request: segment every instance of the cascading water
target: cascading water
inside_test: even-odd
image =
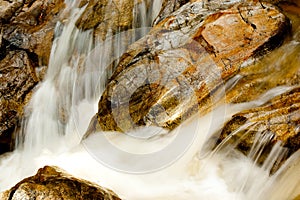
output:
[[[215,110],[203,117],[196,116],[168,135],[142,140],[123,134],[106,133],[91,135],[84,144],[80,142],[91,118],[97,110],[97,102],[107,79],[112,74],[105,69],[111,62],[119,57],[127,47],[121,44],[122,38],[129,37],[132,42],[136,39],[136,34],[141,36],[145,34],[147,29],[143,29],[130,33],[121,33],[108,38],[103,42],[93,44],[93,35],[91,31],[81,32],[75,26],[75,22],[82,13],[84,8],[79,9],[69,1],[67,10],[71,16],[65,24],[58,24],[55,31],[57,36],[53,43],[49,66],[45,79],[37,88],[27,108],[22,130],[18,142],[18,148],[13,153],[2,158],[1,162],[0,187],[1,191],[9,188],[22,179],[35,173],[38,168],[47,165],[57,165],[74,175],[92,181],[115,191],[121,198],[128,199],[243,199],[288,199],[299,193],[297,173],[299,176],[299,152],[295,153],[272,177],[268,174],[274,163],[284,155],[285,151],[279,144],[275,145],[263,165],[259,167],[253,162],[260,154],[263,146],[270,136],[269,132],[258,137],[247,158],[224,141],[217,149],[211,150],[210,139],[232,115],[244,109],[263,104],[273,97],[292,88],[282,87],[274,88],[255,101],[238,105],[220,105]],[[98,150],[107,153],[108,157],[113,157],[114,162],[121,165],[127,158],[116,154],[110,154],[109,150],[110,146],[103,143],[99,144],[100,138],[104,135],[113,146],[127,152],[143,154],[157,151],[173,141],[177,135],[188,135],[189,132],[194,138],[188,146],[174,161],[163,167],[148,173],[136,174],[127,173],[94,159],[93,150]],[[149,27],[161,5],[159,0],[151,1],[140,1],[135,8],[134,26],[141,27]],[[152,165],[136,159],[132,164],[139,166]],[[161,156],[150,161],[158,163],[168,158]],[[117,46],[118,50],[110,57],[111,49]],[[152,10],[147,12],[150,3]],[[141,128],[140,132],[148,130]]]

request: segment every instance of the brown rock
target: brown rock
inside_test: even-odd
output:
[[[218,142],[219,143],[226,139],[226,143],[235,144],[240,151],[247,155],[251,149],[255,145],[255,138],[262,136],[265,134],[270,134],[270,139],[265,142],[262,155],[259,156],[258,162],[261,163],[265,160],[276,141],[280,141],[284,147],[288,149],[287,157],[288,157],[300,148],[300,131],[299,127],[300,121],[300,88],[298,87],[288,92],[275,97],[265,104],[255,108],[243,111],[234,115],[230,121],[223,127]]]
[[[86,181],[82,179],[75,178],[68,174],[64,171],[56,167],[45,166],[44,168],[39,169],[36,175],[25,179],[20,182],[15,186],[9,190],[2,193],[1,199],[6,200],[23,200],[36,199],[59,200],[80,200],[78,199],[91,200],[121,200],[115,193],[108,189],[99,186],[93,183]]]
[[[145,37],[131,46],[121,59],[99,102],[97,118],[102,130],[128,131],[136,126],[145,125],[154,125],[170,129],[174,128],[201,108],[201,104],[209,102],[210,94],[221,84],[237,73],[241,65],[247,60],[263,54],[268,50],[272,49],[281,43],[284,35],[289,29],[289,21],[277,8],[267,3],[262,5],[258,3],[254,5],[238,4],[230,8],[215,12],[202,7],[202,2],[196,2],[191,4],[187,4],[162,21]],[[91,122],[92,127],[99,128],[95,122]]]
[[[114,1],[103,0],[99,1],[95,0],[90,0],[85,10],[82,15],[77,22],[77,27],[84,30],[90,29],[94,29],[94,36],[100,39],[103,40],[109,35],[112,35],[118,32],[126,30],[132,28],[133,18],[133,10],[135,1],[131,0],[112,0]]]
[[[5,1],[0,1],[0,109],[0,142],[1,146],[0,153],[11,150],[14,144],[14,138],[13,134],[22,115],[24,106],[30,98],[33,88],[42,77],[42,73],[36,74],[36,71],[42,71],[48,63],[54,35],[54,28],[59,18],[59,14],[63,9],[65,5],[63,0],[50,0],[44,1],[40,0],[34,1],[30,0],[22,1]]]
[[[226,91],[226,102],[231,103],[240,103],[254,100],[269,90],[278,86],[291,86],[300,84],[300,45],[297,43],[300,42],[300,21],[299,12],[293,12],[296,10],[300,11],[300,7],[294,5],[285,3],[280,5],[284,12],[289,18],[293,26],[291,32],[291,36],[287,38],[284,44],[279,48],[273,51],[262,59],[256,61],[252,64],[240,70],[239,74],[240,78],[231,89]]]
[[[34,64],[25,51],[18,50],[20,51],[10,51],[3,60],[0,61],[0,115],[0,135],[1,147],[7,147],[3,149],[2,148],[1,153],[10,149],[11,149],[13,142],[13,137],[12,133],[15,129],[17,125],[19,119],[22,115],[23,111],[23,107],[26,102],[27,96],[31,94],[31,91],[38,81],[35,71]]]
[[[19,2],[8,3],[8,1],[1,1],[4,8],[0,15],[0,23],[2,31],[2,39],[6,41],[8,48],[13,49],[23,49],[28,51],[37,55],[39,59],[41,65],[47,65],[49,59],[52,43],[55,25],[59,18],[59,12],[62,11],[65,5],[63,0],[49,0],[45,1],[38,1],[21,3]]]

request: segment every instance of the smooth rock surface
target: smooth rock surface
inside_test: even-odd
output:
[[[97,129],[108,131],[113,130],[125,132],[137,126],[152,125],[172,129],[198,111],[202,104],[211,103],[210,93],[238,72],[241,66],[245,61],[262,55],[282,43],[283,37],[289,29],[289,20],[275,7],[269,4],[238,4],[232,7],[217,12],[206,9],[201,2],[187,4],[162,21],[145,37],[136,43],[130,46],[128,51],[123,55],[99,102],[97,115],[91,123],[87,135]]]
[[[80,200],[78,199],[87,200],[121,200],[113,191],[99,186],[93,183],[80,179],[71,176],[61,169],[56,167],[46,166],[40,169],[39,170],[36,175],[25,179],[21,181],[9,190],[4,192],[0,196],[1,200],[30,200],[34,199],[45,200]]]
[[[252,101],[257,99],[266,92],[273,88],[280,86],[294,86],[300,84],[300,44],[299,46],[300,38],[300,7],[295,4],[287,3],[281,3],[279,6],[291,21],[292,27],[290,35],[286,39],[283,45],[269,54],[263,57],[263,59],[257,60],[252,64],[240,70],[238,80],[233,87],[226,91],[226,102],[231,103],[239,103]]]

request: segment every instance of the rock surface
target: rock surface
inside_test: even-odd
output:
[[[300,148],[299,128],[300,120],[299,115],[300,111],[299,104],[300,64],[300,23],[299,12],[300,8],[296,4],[286,3],[282,3],[280,6],[290,18],[293,25],[291,32],[291,36],[287,38],[283,45],[252,65],[240,70],[238,79],[232,88],[226,91],[226,102],[231,103],[240,103],[252,101],[256,102],[262,96],[271,89],[281,88],[290,87],[295,89],[282,95],[275,97],[265,104],[252,109],[243,111],[234,115],[230,121],[223,127],[219,138],[218,143],[224,142],[227,144],[235,144],[240,151],[247,155],[255,147],[253,145],[255,137],[264,137],[265,133],[270,133],[271,140],[267,141],[267,146],[257,161],[261,164],[263,163],[276,142],[280,141],[287,152],[285,159],[289,158],[292,154]],[[273,171],[280,166],[274,166]]]
[[[18,122],[22,116],[24,107],[28,101],[34,87],[42,77],[41,72],[48,63],[52,42],[54,35],[54,28],[59,18],[59,14],[63,9],[65,5],[63,0],[51,0],[43,1],[39,0],[35,1],[30,0],[26,1],[1,1],[0,2],[0,109],[0,154],[12,149],[14,145],[14,138],[13,133],[18,126]]]
[[[264,144],[263,152],[258,161],[262,163],[270,152],[274,144],[278,141],[280,141],[282,146],[287,148],[288,151],[286,156],[288,157],[300,148],[300,131],[299,127],[300,121],[300,87],[296,87],[290,91],[281,95],[275,97],[265,104],[264,105],[237,113],[232,118],[223,128],[218,142],[220,143],[226,139],[226,143],[231,143],[236,145],[239,150],[247,155],[253,146],[258,144],[254,142],[258,137],[262,137],[267,134],[270,139],[266,140]],[[261,138],[259,142],[264,142]]]
[[[26,52],[21,50],[16,51],[12,51],[8,52],[5,58],[0,61],[0,116],[0,152],[2,153],[11,149],[12,149],[13,145],[12,141],[13,137],[12,133],[16,127],[18,120],[22,115],[23,111],[23,107],[30,95],[33,88],[37,83],[38,79],[36,75],[34,67],[36,63],[34,64]]]
[[[36,55],[42,65],[47,65],[49,59],[52,43],[55,25],[59,18],[59,13],[64,9],[65,5],[63,0],[51,0],[43,1],[40,0],[36,1],[12,1],[14,2],[6,1],[2,1],[3,8],[1,9],[0,16],[0,20],[2,39],[6,44],[6,48],[15,49],[23,49],[27,51]]]
[[[259,60],[257,60],[251,65],[241,69],[238,76],[238,80],[232,88],[226,91],[226,102],[231,103],[239,103],[253,101],[266,92],[271,89],[280,86],[292,86],[300,84],[300,44],[299,46],[300,38],[300,7],[294,4],[287,3],[283,3],[279,5],[283,11],[289,18],[291,21],[292,29],[289,37],[287,37],[283,45],[279,48],[273,51]]]
[[[92,0],[88,2],[82,15],[77,22],[77,27],[84,30],[93,29],[95,37],[101,40],[105,40],[105,38],[114,34],[128,29],[133,28],[133,16],[134,6],[136,1],[130,0],[111,0],[113,1],[103,0],[100,1],[96,0]],[[84,1],[81,3],[84,4]]]
[[[170,15],[175,11],[179,9],[180,7],[189,2],[191,1],[189,0],[163,0],[162,7],[159,13],[159,14],[155,20],[154,19],[154,24],[157,24],[164,19]]]
[[[21,181],[9,190],[4,192],[0,196],[1,200],[28,200],[32,199],[49,200],[77,200],[81,199],[88,200],[121,200],[113,191],[99,186],[95,184],[81,179],[75,178],[68,174],[62,170],[56,167],[45,166],[44,168],[39,169],[36,175],[25,179]]]
[[[269,4],[238,4],[230,8],[224,6],[223,10],[216,12],[205,9],[201,1],[187,4],[162,21],[145,37],[131,46],[127,52],[123,55],[111,79],[98,104],[99,111],[91,123],[87,135],[95,129],[99,129],[107,131],[114,130],[125,132],[137,126],[146,125],[153,125],[172,129],[198,111],[202,104],[210,100],[210,93],[225,81],[237,73],[243,63],[247,60],[261,55],[281,44],[284,36],[289,29],[289,21],[277,8]]]

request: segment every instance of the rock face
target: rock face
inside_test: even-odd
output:
[[[48,64],[54,31],[53,31],[56,23],[58,20],[60,11],[62,11],[65,5],[63,0],[49,0],[47,1],[12,1],[14,2],[6,1],[2,1],[3,8],[1,10],[0,16],[2,40],[6,43],[6,47],[12,49],[23,49],[31,53],[35,54],[41,63],[41,64],[46,65]]]
[[[53,0],[41,1],[0,1],[0,109],[0,153],[13,149],[13,133],[17,126],[23,112],[23,108],[29,99],[33,88],[41,78],[41,73],[47,64],[49,59],[52,42],[54,35],[54,27],[59,18],[59,14],[63,9],[65,5],[63,0]]]
[[[0,151],[3,152],[7,151],[11,149],[13,144],[11,143],[12,137],[12,133],[18,122],[18,118],[22,116],[23,111],[23,107],[30,95],[31,91],[38,81],[35,71],[34,67],[36,63],[34,64],[26,52],[22,50],[8,52],[5,58],[1,60],[0,65],[0,105],[1,109],[0,116],[0,131],[0,144],[1,148]]]
[[[154,19],[154,24],[157,24],[168,16],[172,13],[177,10],[182,6],[187,3],[191,1],[187,0],[163,0],[162,7],[159,14],[155,20]]]
[[[114,0],[110,1],[106,0],[92,0],[88,2],[88,3],[82,15],[77,22],[77,27],[84,30],[93,29],[95,37],[99,38],[100,40],[104,40],[108,36],[112,35],[118,32],[133,28],[134,17],[133,16],[134,6],[136,3],[136,1],[130,0]],[[84,2],[82,0],[82,5]]]
[[[224,82],[237,73],[243,63],[251,58],[258,57],[263,54],[281,44],[284,36],[289,29],[289,20],[275,7],[269,4],[238,4],[231,7],[227,5],[217,12],[204,8],[202,2],[195,2],[186,4],[155,26],[147,36],[131,46],[121,59],[98,104],[98,113],[93,119],[87,134],[95,129],[99,129],[107,131],[113,130],[126,132],[137,126],[152,125],[172,129],[198,111],[202,104],[210,101],[209,97],[213,91]]]
[[[259,142],[264,143],[263,153],[259,158],[259,162],[262,163],[270,152],[273,146],[277,141],[281,142],[283,147],[287,147],[288,152],[286,156],[288,157],[300,148],[300,131],[299,127],[300,121],[300,88],[297,87],[292,90],[276,97],[272,99],[264,105],[235,114],[232,118],[223,128],[219,139],[219,143],[226,138],[226,142],[235,144],[239,150],[246,154],[248,154],[251,148],[256,145],[255,141],[257,137],[261,137],[264,135],[268,135],[269,139],[264,142],[261,138]]]
[[[299,15],[300,7],[289,3],[282,4],[279,4],[284,13],[288,16],[291,21],[292,27],[290,37],[287,38],[282,46],[251,65],[241,69],[239,73],[238,81],[236,83],[231,89],[226,91],[226,102],[231,103],[238,103],[252,101],[258,99],[263,94],[269,90],[278,86],[294,86],[300,84],[300,44],[299,46],[300,38],[300,20]]]
[[[232,116],[232,119],[223,127],[217,144],[224,143],[226,147],[227,144],[234,145],[239,150],[248,156],[258,143],[253,141],[257,138],[271,137],[261,144],[266,145],[261,155],[256,158],[259,163],[263,164],[270,152],[276,142],[280,142],[282,147],[285,147],[287,152],[283,160],[288,158],[299,149],[300,145],[299,133],[299,116],[300,110],[299,106],[300,62],[300,47],[299,43],[300,39],[300,30],[299,8],[296,4],[285,3],[280,5],[284,11],[288,10],[288,15],[293,25],[291,35],[282,46],[252,65],[240,70],[239,74],[239,78],[233,87],[226,92],[226,102],[231,103],[239,103],[253,101],[257,100],[262,95],[270,90],[279,86],[290,87],[295,88],[284,94],[275,97],[265,104],[249,110],[245,110]],[[277,170],[279,166],[274,165],[271,171]]]
[[[2,200],[27,200],[31,199],[64,200],[80,200],[78,199],[91,200],[121,200],[115,193],[108,189],[99,186],[93,183],[80,179],[75,178],[71,176],[62,170],[56,167],[45,166],[44,168],[39,169],[36,175],[25,179],[20,182],[15,186],[9,190],[2,193],[0,196]]]

